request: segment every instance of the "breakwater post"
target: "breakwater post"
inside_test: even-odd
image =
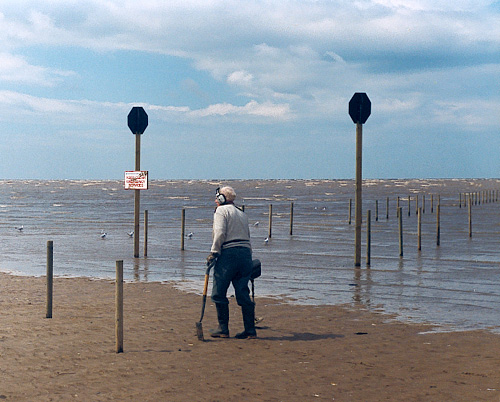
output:
[[[184,250],[184,246],[185,230],[185,208],[183,208],[181,214],[181,250]]]
[[[420,206],[417,211],[418,219],[417,229],[418,239],[417,243],[418,247],[418,250],[421,251],[421,247],[422,229],[422,209]]]
[[[272,212],[273,206],[271,203],[269,206],[269,211],[268,228],[268,238],[270,239],[272,235]]]
[[[366,265],[370,267],[371,261],[371,210],[367,210],[367,224],[366,253]]]
[[[402,257],[403,257],[403,226],[402,209],[400,206],[398,209],[398,218],[399,238],[399,256]]]
[[[289,233],[291,237],[293,234],[293,226],[294,208],[294,204],[295,203],[291,202],[290,207],[290,229]]]
[[[47,253],[46,276],[46,294],[47,298],[46,303],[46,318],[52,318],[53,296],[53,241],[47,241]]]
[[[115,305],[116,309],[115,314],[115,335],[116,353],[123,353],[123,260],[116,260],[116,275],[115,298]]]
[[[352,208],[352,198],[350,198],[349,201],[348,219],[348,224],[351,225]]]
[[[436,245],[439,246],[440,246],[440,206],[438,203],[436,213]]]
[[[144,213],[144,257],[147,257],[148,251],[148,210],[145,210]]]
[[[468,219],[469,233],[469,237],[472,237],[472,204],[471,195],[469,195],[468,210]]]

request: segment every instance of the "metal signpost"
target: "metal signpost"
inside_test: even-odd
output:
[[[362,215],[362,126],[371,114],[371,103],[366,93],[355,93],[349,103],[349,114],[356,126],[356,168],[355,191],[355,266],[361,266],[361,237]]]
[[[128,115],[128,126],[136,138],[135,157],[135,171],[140,173],[140,145],[141,137],[148,125],[148,116],[142,107],[133,107]],[[134,202],[134,257],[139,257],[139,231],[140,209],[140,189],[135,187]]]

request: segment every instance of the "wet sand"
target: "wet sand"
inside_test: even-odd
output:
[[[207,331],[215,325],[215,309],[209,301],[203,324],[206,342],[197,341],[195,325],[200,316],[201,296],[182,292],[167,284],[151,283],[126,283],[124,291],[124,353],[115,353],[114,307],[115,287],[113,281],[55,278],[54,283],[53,319],[45,319],[45,279],[0,274],[0,302],[3,310],[0,319],[0,354],[1,362],[0,399],[10,401],[438,401],[500,401],[500,336],[486,332],[422,333],[431,330],[430,326],[398,323],[386,315],[369,312],[362,307],[320,306],[297,306],[270,299],[257,298],[257,315],[263,317],[256,340],[210,339]],[[242,330],[241,316],[235,300],[231,300],[230,335]]]

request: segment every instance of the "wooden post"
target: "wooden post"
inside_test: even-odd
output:
[[[402,257],[403,255],[403,226],[402,209],[400,206],[398,209],[398,218],[399,238],[399,256]]]
[[[361,237],[362,215],[362,124],[356,122],[356,169],[355,192],[355,266],[360,266],[361,262]]]
[[[269,206],[269,212],[268,229],[268,238],[270,239],[272,235],[272,211],[273,207],[271,203]]]
[[[116,310],[115,315],[115,331],[116,349],[116,353],[123,353],[123,260],[117,260],[116,263],[116,278],[115,301]]]
[[[438,203],[437,207],[436,218],[436,245],[439,246],[440,246],[440,206]]]
[[[388,221],[389,217],[389,197],[387,197],[386,200],[386,218]]]
[[[145,210],[144,213],[144,257],[147,257],[148,251],[147,252],[148,246],[148,210]]]
[[[411,197],[409,194],[408,199],[408,216],[412,215],[411,214]]]
[[[462,206],[462,193],[459,193],[459,208],[463,207]]]
[[[435,212],[434,211],[434,198],[432,193],[431,195],[431,213]]]
[[[421,239],[422,235],[421,231],[422,221],[422,209],[420,206],[417,211],[418,217],[418,231],[417,229],[418,237],[418,249],[420,252],[421,248]]]
[[[134,192],[134,257],[137,258],[139,257],[139,251],[140,235],[139,231],[140,223],[140,190],[135,189]],[[136,139],[135,152],[135,170],[140,172],[140,154],[141,134],[135,134]]]
[[[376,206],[375,217],[375,221],[379,222],[378,221],[378,200],[376,200]]]
[[[371,210],[367,210],[367,227],[366,252],[366,264],[368,267],[371,263]]]
[[[419,196],[417,193],[416,198],[416,207],[415,211],[418,216],[419,208]]]
[[[184,250],[185,229],[185,210],[183,207],[181,215],[181,250]]]
[[[469,237],[472,237],[472,201],[469,197],[468,209],[468,213],[469,231]]]
[[[46,303],[46,318],[52,318],[53,294],[53,241],[47,241],[47,253],[46,276],[46,294],[47,298]]]
[[[422,195],[422,213],[426,214],[425,213],[425,195],[426,194]]]
[[[348,224],[351,225],[352,208],[352,198],[350,198],[349,201],[349,207],[348,214],[349,212],[348,219]]]
[[[291,237],[293,234],[293,224],[294,208],[294,204],[295,203],[291,202],[290,207],[290,229],[289,233]]]

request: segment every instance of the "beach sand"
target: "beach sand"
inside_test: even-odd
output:
[[[257,298],[256,314],[263,317],[256,340],[210,339],[208,330],[216,326],[215,309],[209,300],[203,324],[206,342],[197,340],[195,324],[201,312],[201,296],[182,292],[168,284],[150,283],[126,283],[124,289],[124,353],[115,353],[115,286],[113,281],[55,278],[54,284],[53,319],[45,318],[45,278],[19,277],[1,273],[0,357],[1,361],[0,400],[15,401],[437,401],[500,401],[500,336],[486,332],[428,333],[430,326],[398,323],[386,315],[369,312],[364,307],[318,306],[298,306],[271,299]],[[242,330],[241,312],[232,298],[230,325],[231,335]]]

